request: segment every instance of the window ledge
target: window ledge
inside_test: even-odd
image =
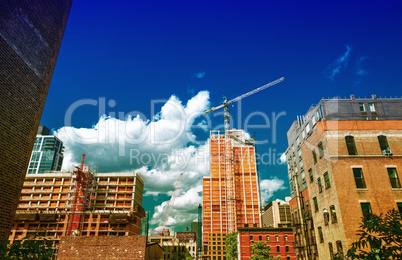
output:
[[[360,191],[368,191],[368,188],[358,188],[355,190]]]
[[[392,188],[393,191],[402,191],[402,188]]]

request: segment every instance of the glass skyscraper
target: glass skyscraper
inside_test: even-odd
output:
[[[35,140],[34,144],[27,173],[30,174],[38,174],[46,172],[55,171],[60,171],[62,166],[64,149],[63,142],[56,137],[57,136],[50,135],[50,130],[43,126],[39,126],[38,133]]]

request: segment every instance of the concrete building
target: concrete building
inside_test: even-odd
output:
[[[291,198],[292,197],[287,197],[286,196],[285,201],[277,199],[277,200],[269,202],[262,210],[261,216],[262,226],[265,227],[291,227],[291,218],[289,202]]]
[[[44,126],[39,126],[37,135],[35,139],[34,146],[31,155],[30,162],[29,162],[27,174],[35,174],[53,171],[60,171],[62,166],[64,149],[63,142],[54,135],[50,135],[50,130]]]
[[[260,219],[260,208],[258,178],[256,168],[255,151],[253,139],[246,139],[244,130],[229,130],[227,141],[224,133],[217,131],[210,132],[210,153],[211,173],[210,177],[204,177],[203,182],[203,257],[212,260],[223,260],[225,255],[225,235],[231,231],[236,231],[238,227],[249,225],[261,226]]]
[[[196,247],[196,243],[195,241],[189,242],[179,242],[177,239],[173,241],[166,241],[162,243],[162,247],[165,253],[163,259],[168,260],[183,259],[190,256],[191,258],[196,259],[197,248]]]
[[[0,234],[8,237],[24,180],[48,91],[67,21],[72,2],[72,0],[61,0],[56,2],[48,0],[40,1],[0,1],[0,112],[0,132],[2,136],[0,144]]]
[[[282,259],[291,260],[295,260],[296,256],[294,246],[294,238],[292,228],[279,228],[265,227],[261,228],[251,227],[238,227],[238,236],[237,240],[238,246],[238,260],[246,260],[250,259],[252,255],[251,248],[252,245],[257,242],[263,242],[271,247],[271,255],[275,258],[279,257]]]
[[[93,175],[93,185],[88,185],[88,202],[82,211],[73,211],[75,182],[75,176],[70,172],[66,172],[35,174],[30,174],[26,177],[9,239],[11,242],[35,234],[54,242],[55,247],[59,242],[60,238],[68,233],[69,226],[74,218],[78,216],[79,225],[77,230],[69,230],[78,236],[125,236],[140,235],[141,220],[145,215],[142,205],[143,186],[145,181],[139,173],[93,173],[87,168],[84,172],[88,175]]]
[[[331,259],[335,253],[343,254],[357,238],[356,234],[365,212],[369,211],[376,214],[385,213],[392,209],[399,209],[402,205],[402,192],[399,175],[402,170],[402,98],[378,98],[374,95],[370,98],[356,98],[352,96],[348,99],[335,98],[331,99],[323,99],[315,106],[311,107],[307,113],[292,124],[288,132],[288,142],[289,146],[286,152],[292,200],[290,204],[294,226],[296,250],[300,259]]]

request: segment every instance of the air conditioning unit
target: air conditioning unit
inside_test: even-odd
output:
[[[387,156],[391,156],[392,154],[392,153],[390,149],[386,149],[382,151],[382,154]]]

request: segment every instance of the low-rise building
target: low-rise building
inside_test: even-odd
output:
[[[54,241],[56,247],[61,237],[71,233],[77,236],[131,236],[140,234],[141,218],[145,216],[145,212],[142,206],[143,187],[145,181],[139,173],[92,173],[88,167],[84,167],[84,173],[87,177],[83,210],[78,212],[74,206],[75,197],[76,181],[74,172],[65,172],[34,174],[28,174],[26,177],[9,239],[11,243],[15,240],[20,240],[27,236],[34,235]],[[72,223],[76,224],[77,229],[71,230]]]
[[[238,260],[247,260],[251,258],[252,254],[251,247],[254,243],[259,242],[263,242],[271,247],[271,256],[275,257],[281,257],[281,259],[290,260],[295,260],[296,256],[294,246],[294,238],[292,228],[283,228],[261,227],[263,228],[255,227],[238,227],[238,239],[237,237],[239,253],[238,254]]]

